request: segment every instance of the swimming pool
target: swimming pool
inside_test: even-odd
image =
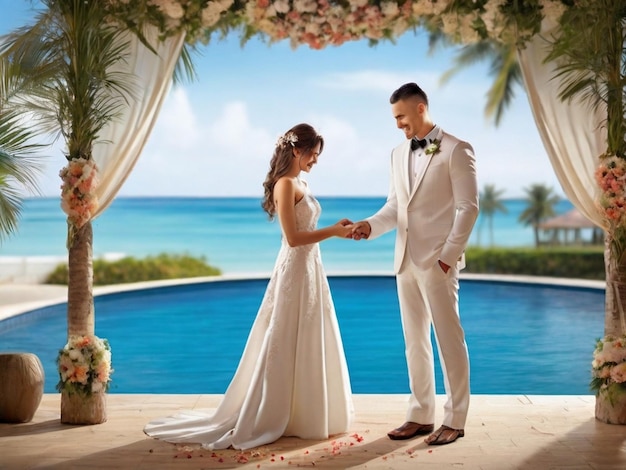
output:
[[[95,296],[96,334],[109,340],[112,349],[114,373],[109,393],[224,393],[236,367],[268,279],[238,279],[177,285]],[[590,364],[596,338],[602,336],[604,325],[604,290],[588,288],[462,279],[460,292],[461,314],[470,354],[472,394],[513,394],[580,395],[589,394]],[[394,276],[331,276],[329,280],[340,326],[354,393],[407,393],[408,387],[398,303]],[[46,374],[44,392],[53,394],[58,377],[55,360],[66,339],[66,304],[61,304],[40,309],[0,322],[0,351],[26,351],[35,353],[41,359]],[[441,373],[437,368],[438,393],[443,393]]]

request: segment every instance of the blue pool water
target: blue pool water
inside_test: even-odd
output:
[[[236,367],[267,283],[266,278],[199,283],[96,296],[96,334],[111,343],[114,370],[110,393],[224,393]],[[580,395],[589,394],[590,364],[596,338],[602,336],[604,324],[604,291],[591,289],[466,280],[461,280],[461,314],[470,354],[472,394],[513,394]],[[395,280],[392,276],[338,277],[329,277],[340,326],[354,393],[407,393],[408,389]],[[54,392],[58,377],[55,360],[66,339],[66,304],[44,308],[0,323],[0,351],[26,351],[36,353],[43,363],[46,375],[45,393]],[[443,393],[441,374],[437,368],[438,393]]]

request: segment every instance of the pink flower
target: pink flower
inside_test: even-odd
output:
[[[611,379],[616,383],[622,383],[626,382],[626,362],[623,362],[611,368],[610,375]]]
[[[77,228],[81,227],[91,219],[97,208],[98,203],[95,195],[95,191],[98,182],[97,177],[97,168],[93,160],[89,160],[82,158],[68,162],[68,164],[60,173],[63,183],[61,187],[62,191],[62,199],[61,206],[63,210],[68,216],[68,221]]]

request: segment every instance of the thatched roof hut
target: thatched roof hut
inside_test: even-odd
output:
[[[568,212],[547,220],[539,225],[539,229],[543,231],[544,235],[542,243],[553,245],[599,245],[603,244],[604,238],[603,230],[597,226],[579,211],[575,208]]]

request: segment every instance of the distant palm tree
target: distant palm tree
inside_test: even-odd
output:
[[[488,220],[490,239],[490,246],[494,246],[493,217],[496,212],[500,212],[507,213],[507,207],[503,204],[501,196],[506,190],[500,189],[496,189],[495,185],[491,184],[486,184],[480,192],[479,199],[480,197],[480,206],[481,222],[478,233],[478,243],[480,246],[480,239],[481,227],[484,220]]]
[[[524,189],[527,195],[526,199],[527,203],[526,209],[519,215],[519,221],[525,225],[532,225],[534,230],[535,246],[539,247],[539,224],[545,220],[556,215],[554,207],[560,200],[559,196],[553,193],[553,189],[543,184],[534,184],[529,187]]]

